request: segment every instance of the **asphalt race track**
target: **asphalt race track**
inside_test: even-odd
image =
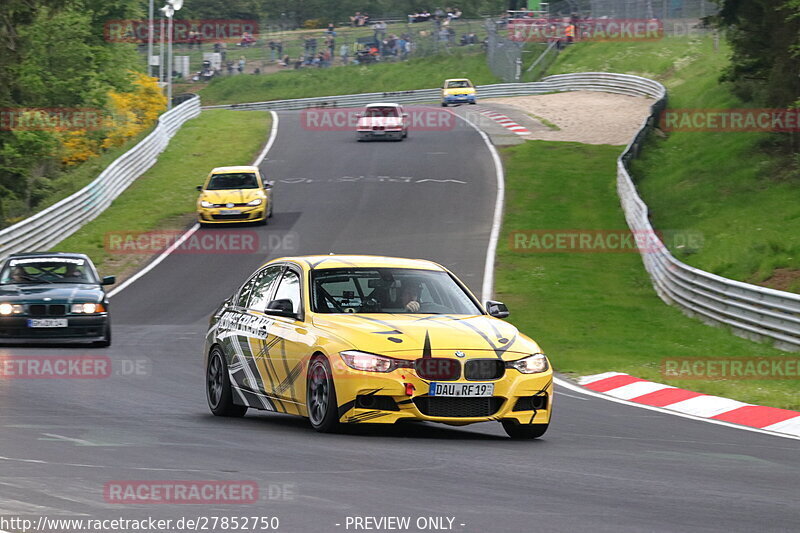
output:
[[[705,423],[593,398],[571,391],[558,392],[552,429],[538,442],[511,442],[496,422],[457,428],[428,424],[381,427],[359,426],[339,435],[318,435],[300,418],[251,411],[244,419],[213,418],[206,405],[201,347],[209,314],[261,262],[280,255],[330,252],[387,254],[434,259],[449,267],[480,295],[496,189],[494,166],[488,149],[478,133],[463,123],[449,131],[412,131],[405,142],[357,143],[351,131],[316,131],[305,128],[299,112],[281,112],[277,139],[262,167],[268,178],[275,181],[275,215],[268,226],[235,229],[258,236],[260,253],[174,254],[111,300],[115,342],[110,349],[0,347],[2,355],[109,355],[114,362],[114,375],[105,379],[8,379],[0,381],[0,515],[100,518],[231,516],[278,516],[281,532],[346,532],[347,516],[408,516],[453,518],[453,530],[469,532],[597,531],[744,531],[797,530],[800,513],[800,455],[797,441]],[[257,482],[261,501],[250,505],[170,505],[110,504],[104,498],[104,485],[121,480],[245,480]],[[548,352],[557,368],[559,354]],[[197,233],[229,231],[212,228]]]

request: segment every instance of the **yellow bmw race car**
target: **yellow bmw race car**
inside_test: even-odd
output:
[[[272,215],[273,208],[271,184],[263,180],[257,166],[231,166],[215,168],[211,171],[204,185],[196,187],[200,193],[197,203],[198,222],[203,225],[249,222],[265,224]]]
[[[217,416],[243,416],[249,407],[308,417],[312,427],[321,432],[334,431],[340,424],[365,422],[389,424],[405,420],[423,420],[455,425],[498,420],[511,438],[537,438],[546,432],[550,421],[553,396],[552,371],[538,344],[501,319],[509,315],[503,303],[488,301],[485,309],[463,284],[443,266],[429,261],[369,256],[330,255],[281,258],[266,263],[212,314],[205,345],[206,393],[210,409]]]
[[[441,104],[444,108],[452,104],[476,104],[477,100],[476,88],[469,79],[463,78],[449,79],[445,80],[442,90],[442,97]]]

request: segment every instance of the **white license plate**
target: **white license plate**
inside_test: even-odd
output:
[[[28,327],[33,328],[59,328],[68,326],[68,319],[64,318],[57,319],[28,319]]]
[[[381,130],[373,130],[372,134],[373,133],[375,135],[384,135],[385,133],[385,131]]]
[[[493,396],[494,387],[494,383],[448,383],[430,382],[429,396],[465,397],[489,397]]]
[[[220,209],[219,214],[224,215],[240,215],[242,211],[238,210],[221,210]]]

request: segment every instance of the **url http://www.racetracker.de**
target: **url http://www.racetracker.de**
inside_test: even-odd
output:
[[[165,519],[149,517],[136,519],[126,518],[97,519],[87,518],[55,518],[40,516],[35,518],[15,517],[0,517],[0,532],[69,532],[80,531],[90,533],[102,533],[113,531],[167,532],[204,531],[280,531],[281,521],[277,516],[200,516]]]

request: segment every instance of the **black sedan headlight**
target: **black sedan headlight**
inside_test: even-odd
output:
[[[16,314],[21,314],[24,312],[24,308],[21,304],[0,303],[0,315],[5,316]]]

